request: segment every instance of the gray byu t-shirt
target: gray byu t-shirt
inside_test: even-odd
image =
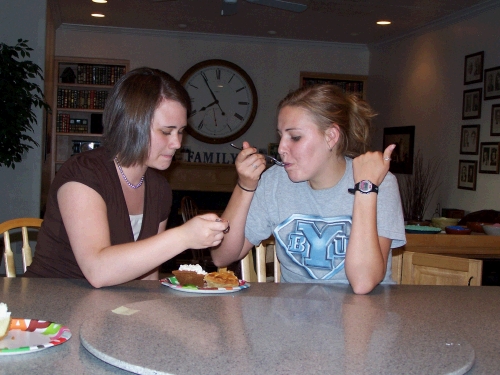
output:
[[[331,188],[322,190],[313,190],[307,182],[293,183],[282,166],[273,166],[263,174],[253,198],[246,223],[245,236],[251,243],[256,244],[274,234],[276,241],[276,252],[281,265],[282,282],[305,282],[348,283],[344,268],[345,254],[351,230],[354,196],[346,190],[354,186],[352,159],[346,157],[346,172],[337,185]],[[391,249],[406,244],[403,214],[397,181],[394,175],[389,172],[380,186],[377,201],[377,227],[379,236],[392,239]],[[386,275],[382,283],[393,283],[391,276],[391,258],[390,253]]]

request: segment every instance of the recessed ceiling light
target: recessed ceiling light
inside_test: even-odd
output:
[[[391,21],[390,21],[380,20],[382,21],[377,21],[377,24],[380,25],[390,25],[391,23]]]
[[[107,0],[92,0],[92,2],[99,3],[107,3]]]
[[[94,13],[90,15],[93,17],[102,18],[106,16],[103,14]]]
[[[271,35],[275,35],[278,33],[274,30],[269,30],[267,33]]]

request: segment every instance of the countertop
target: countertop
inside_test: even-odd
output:
[[[167,288],[156,281],[136,281],[113,287],[94,289],[84,280],[7,278],[0,278],[0,301],[7,303],[13,317],[46,320],[63,324],[72,330],[72,338],[64,344],[37,352],[13,356],[0,356],[0,374],[129,374],[116,366],[143,373],[204,374],[227,374],[230,368],[232,373],[247,374],[277,373],[298,374],[390,374],[431,373],[460,373],[472,366],[467,374],[497,374],[500,368],[500,345],[498,325],[500,314],[500,287],[462,287],[397,285],[379,286],[367,296],[354,295],[350,287],[341,285],[252,283],[250,288],[235,293],[220,295],[189,294]],[[137,312],[131,315],[120,315],[111,311],[122,306]],[[83,344],[101,359],[90,353]]]

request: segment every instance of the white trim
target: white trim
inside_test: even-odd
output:
[[[216,38],[221,41],[256,43],[254,42],[285,45],[288,44],[297,46],[303,44],[311,47],[330,48],[344,48],[364,50],[368,50],[367,45],[363,44],[348,43],[328,42],[305,40],[300,40],[268,37],[253,37],[237,35],[233,35],[176,31],[148,29],[116,27],[102,26],[94,26],[74,24],[63,23],[58,30],[71,30],[83,32],[118,33],[151,36],[165,36],[179,38],[185,38],[212,41]]]

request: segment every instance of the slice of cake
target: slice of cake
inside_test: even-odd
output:
[[[197,264],[193,265],[181,265],[178,270],[171,271],[176,278],[180,285],[185,286],[189,285],[193,285],[201,288],[205,286],[204,278],[207,273],[203,270],[201,266]]]
[[[11,314],[8,310],[7,305],[4,303],[0,303],[0,340],[4,338],[7,334],[9,330],[11,318]]]
[[[228,271],[224,272],[214,272],[210,273],[205,276],[205,281],[208,287],[218,288],[225,287],[234,287],[239,286],[239,280],[232,271]]]

